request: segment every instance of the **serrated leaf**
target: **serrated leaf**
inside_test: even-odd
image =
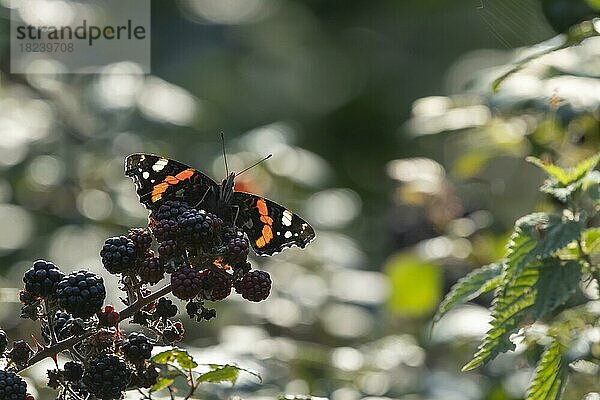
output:
[[[553,164],[545,162],[535,157],[528,157],[526,160],[544,170],[550,177],[554,179],[564,187],[565,187],[581,179],[596,167],[596,166],[600,161],[600,153],[595,155],[582,161],[573,168],[564,169]]]
[[[532,381],[527,391],[526,400],[559,400],[564,389],[568,376],[568,371],[567,364],[564,360],[562,354],[563,349],[559,341],[553,340],[551,344],[545,349],[538,364]]]
[[[557,259],[548,259],[528,263],[513,280],[505,281],[502,289],[497,292],[492,311],[492,327],[487,333],[472,361],[463,367],[464,371],[473,369],[484,364],[501,353],[514,349],[514,344],[510,341],[510,337],[523,323],[538,320],[566,302],[578,286],[581,278],[581,265],[576,261],[571,261],[564,263]]]
[[[152,361],[159,364],[166,364],[175,361],[182,369],[189,370],[197,367],[198,365],[193,359],[193,357],[186,351],[178,348],[174,348],[169,350],[164,351],[152,357]]]
[[[582,246],[584,251],[588,254],[596,253],[600,252],[600,228],[589,228],[582,233]]]
[[[201,375],[197,378],[196,382],[198,383],[209,382],[214,383],[229,382],[234,385],[239,375],[240,370],[241,369],[235,366],[227,364],[228,365],[214,365],[212,370]]]
[[[150,388],[150,392],[155,392],[165,388],[171,385],[174,381],[174,379],[165,377],[160,379]]]
[[[498,287],[502,282],[503,264],[499,263],[493,263],[475,270],[459,280],[450,290],[440,305],[436,314],[433,319],[434,323],[438,322],[446,313],[455,307],[491,291]]]

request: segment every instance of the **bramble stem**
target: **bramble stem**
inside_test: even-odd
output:
[[[63,351],[68,349],[96,333],[96,330],[91,330],[58,342],[57,343],[38,352],[31,357],[29,359],[26,367],[18,368],[19,371],[36,363],[48,357],[51,357]],[[120,317],[120,321],[130,318],[138,311],[157,299],[171,292],[172,288],[171,283],[146,297],[142,297],[134,303],[119,312]]]

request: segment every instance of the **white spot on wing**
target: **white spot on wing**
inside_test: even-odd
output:
[[[284,210],[282,217],[282,221],[281,221],[284,226],[290,226],[292,223],[292,219],[293,215],[292,212],[286,209],[287,210]]]
[[[151,174],[147,171],[144,171],[142,174],[143,179],[148,179],[150,175]]]
[[[286,231],[284,235],[284,237],[290,239],[288,238],[292,237],[292,232],[288,231]]]
[[[168,160],[164,158],[160,158],[152,167],[153,170],[157,172],[161,171],[168,163]]]

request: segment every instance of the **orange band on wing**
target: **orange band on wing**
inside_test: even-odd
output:
[[[273,232],[271,227],[273,223],[272,218],[268,214],[268,208],[266,202],[264,198],[257,199],[256,206],[260,215],[260,219],[264,224],[262,230],[262,236],[257,239],[255,243],[257,247],[261,248],[267,245],[273,238]]]
[[[163,182],[160,183],[154,186],[152,192],[152,202],[156,202],[162,198],[162,194],[171,186],[176,185],[182,181],[189,179],[195,174],[195,170],[190,168],[181,172],[174,176],[170,175],[164,178]]]

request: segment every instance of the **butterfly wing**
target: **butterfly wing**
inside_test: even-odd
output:
[[[152,154],[137,153],[128,156],[125,161],[125,175],[133,180],[141,203],[148,209],[155,210],[166,200],[178,200],[187,202],[191,206],[196,207],[202,203],[205,208],[216,207],[216,201],[218,185],[210,178],[199,171],[182,163]]]
[[[286,248],[294,246],[303,248],[315,238],[315,231],[307,222],[286,208],[266,198],[245,192],[234,192],[232,203],[239,208],[236,224],[245,231],[248,236],[251,245],[257,254],[269,256],[280,252]]]

